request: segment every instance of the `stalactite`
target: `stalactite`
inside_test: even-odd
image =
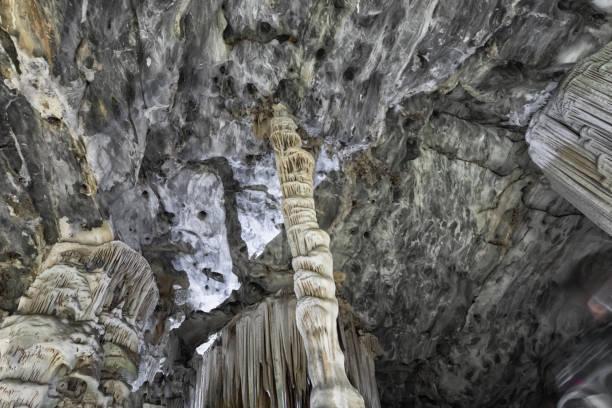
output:
[[[74,320],[81,320],[87,307],[92,301],[87,278],[75,268],[64,265],[55,265],[41,273],[28,289],[25,295],[20,299],[19,312],[26,314],[32,314],[53,315],[70,318]]]
[[[529,153],[534,162],[541,168],[551,181],[554,188],[595,223],[611,235],[612,232],[612,43],[608,43],[603,49],[576,66],[560,86],[558,92],[547,108],[533,119],[526,137],[529,144]]]
[[[157,303],[158,293],[152,272],[144,258],[120,242],[114,241],[99,245],[84,245],[72,242],[55,244],[43,264],[35,280],[20,300],[16,314],[5,319],[0,326],[0,407],[24,406],[29,407],[97,407],[124,406],[130,391],[130,384],[138,375],[139,347],[142,342],[142,332],[145,321]]]
[[[241,313],[219,333],[217,339],[204,355],[198,368],[197,386],[192,408],[214,408],[218,407],[235,408],[293,408],[308,407],[312,389],[308,377],[306,352],[295,318],[297,299],[292,296],[282,296],[278,298],[269,298],[256,306]],[[365,406],[372,408],[380,407],[374,372],[374,358],[376,346],[372,345],[371,335],[359,335],[351,313],[347,309],[339,320],[340,334],[347,355],[345,371],[365,397]]]

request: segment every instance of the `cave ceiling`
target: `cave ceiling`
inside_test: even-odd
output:
[[[549,181],[530,159],[525,134],[533,115],[542,109],[575,63],[602,48],[612,39],[612,7],[609,1],[537,0],[271,1],[122,0],[103,2],[83,0],[0,0],[0,244],[0,314],[13,315],[44,254],[62,237],[109,225],[117,238],[144,256],[156,277],[160,295],[143,365],[167,395],[183,398],[179,379],[189,376],[189,362],[198,347],[244,309],[293,286],[290,254],[280,209],[280,188],[270,144],[255,136],[254,120],[281,102],[294,117],[306,149],[315,156],[315,199],[319,223],[330,235],[339,295],[351,308],[364,330],[376,335],[381,348],[375,371],[383,407],[542,407],[554,400],[551,368],[574,338],[594,323],[584,302],[610,272],[612,238],[552,189]]]

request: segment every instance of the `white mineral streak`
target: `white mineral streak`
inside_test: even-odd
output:
[[[541,109],[546,103],[550,97],[551,93],[554,91],[558,84],[555,82],[551,82],[541,91],[534,93],[527,93],[524,97],[525,104],[521,108],[514,111],[508,115],[508,121],[511,125],[518,126],[527,126],[534,113]]]
[[[172,262],[174,268],[186,272],[189,279],[189,287],[185,298],[179,293],[176,300],[179,304],[188,302],[193,308],[208,312],[218,306],[229,297],[232,291],[239,288],[238,278],[233,272],[233,266],[227,237],[224,192],[222,182],[213,174],[185,170],[170,180],[167,186],[158,190],[164,208],[177,216],[171,230],[172,241],[189,245],[192,250],[176,254]],[[223,277],[218,280],[212,279],[205,273],[206,269],[219,274]]]
[[[304,341],[308,363],[308,372],[313,388],[310,400],[310,407],[364,407],[364,400],[349,382],[344,367],[344,356],[340,348],[336,323],[338,312],[338,305],[335,295],[335,284],[333,278],[333,261],[329,246],[329,235],[318,227],[313,196],[313,171],[315,163],[312,155],[301,148],[301,139],[296,131],[296,126],[282,105],[276,105],[271,123],[270,142],[275,152],[275,157],[283,198],[281,209],[285,222],[285,227],[293,259],[292,263],[294,271],[294,289],[298,300],[296,310],[296,321],[298,329]]]
[[[176,311],[173,315],[169,316],[163,326],[163,331],[160,336],[158,332],[156,335],[157,341],[142,343],[139,352],[141,358],[138,370],[138,377],[131,383],[132,391],[136,392],[147,382],[152,385],[158,372],[167,372],[168,368],[166,363],[167,358],[162,356],[165,351],[163,345],[168,343],[170,332],[179,327],[185,319],[185,315],[183,311]],[[156,332],[158,321],[153,314],[149,319],[146,326],[145,332]]]
[[[221,331],[206,343],[209,348],[203,355],[198,371],[197,386],[191,408],[220,407],[294,408],[312,406],[308,402],[309,390],[306,353],[296,322],[296,298],[292,296],[282,296],[278,298],[268,298],[253,308],[244,311]],[[374,358],[379,344],[372,335],[358,335],[352,320],[352,315],[348,311],[339,317],[340,337],[347,356],[345,366],[348,376],[364,396],[366,405],[371,408],[381,408],[374,374]],[[364,406],[361,398],[352,390],[357,397],[340,404],[331,399],[323,401],[321,406],[330,407],[340,406],[355,407]]]
[[[83,0],[81,12],[81,23],[86,23],[88,4],[88,0]]]
[[[349,158],[356,153],[369,147],[369,144],[365,143],[356,143],[343,147],[339,144],[337,144],[326,142],[323,145],[317,159],[314,171],[314,187],[318,186],[323,180],[325,180],[329,173],[336,171],[340,171],[343,167],[345,160]]]
[[[99,407],[122,406],[129,393],[129,383],[136,380],[143,326],[157,304],[158,296],[157,286],[148,263],[137,253],[121,242],[113,241],[99,245],[90,245],[73,242],[58,243],[50,251],[34,281],[20,301],[15,315],[5,318],[0,326],[0,407]],[[93,232],[95,236],[83,240],[90,243],[99,239],[99,232]]]
[[[339,154],[335,154],[329,155],[325,145],[324,145],[319,154],[317,159],[316,166],[314,172],[314,185],[315,187],[326,178],[327,174],[332,171],[336,171],[340,170],[340,163]]]
[[[575,63],[581,59],[596,51],[596,46],[590,36],[584,35],[576,40],[560,51],[557,57],[557,62],[561,64],[571,64]]]
[[[32,57],[26,51],[21,49],[18,41],[13,41],[17,54],[21,74],[18,73],[16,67],[12,66],[7,67],[8,71],[8,78],[3,81],[8,88],[18,90],[39,113],[44,118],[48,118],[52,117],[64,120],[73,130],[76,129],[77,117],[68,97],[69,93],[67,89],[58,84],[52,75],[47,61],[41,57]],[[80,84],[74,83],[77,88],[79,93],[81,89]],[[5,53],[4,49],[0,46],[0,52]]]
[[[612,235],[612,42],[601,50],[576,66],[561,85],[554,99],[543,112],[534,117],[526,136],[532,160],[541,168],[551,181],[553,188],[606,232]]]
[[[236,194],[236,199],[238,214],[238,218],[241,225],[241,236],[247,246],[248,256],[251,258],[261,255],[267,244],[275,238],[280,232],[279,225],[282,220],[282,216],[278,205],[279,203],[274,200],[269,199],[269,193],[258,190],[246,189]]]
[[[211,335],[208,340],[196,348],[196,352],[201,356],[205,355],[206,351],[208,351],[218,337],[218,333],[214,333],[216,334]]]
[[[593,4],[598,8],[608,13],[612,13],[612,0],[592,0]]]
[[[159,357],[153,354],[154,352],[150,346],[147,347],[146,342],[145,345],[141,351],[141,358],[138,370],[138,376],[131,384],[132,390],[135,391],[139,390],[146,382],[153,383],[156,374],[161,371],[163,365]]]
[[[255,162],[244,165],[245,159],[228,159],[234,173],[234,177],[241,187],[241,191],[236,194],[236,199],[238,218],[241,225],[241,236],[246,244],[249,258],[259,256],[263,251],[268,243],[281,232],[279,225],[282,221],[282,215],[280,211],[281,193],[279,184],[275,176],[274,160],[272,154],[266,154],[260,156]]]

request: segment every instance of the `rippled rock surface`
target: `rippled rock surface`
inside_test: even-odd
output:
[[[338,296],[347,301],[366,329],[377,336],[383,353],[376,361],[376,374],[382,407],[542,407],[555,401],[550,367],[592,322],[585,301],[608,276],[612,247],[611,237],[560,196],[528,155],[525,135],[532,116],[542,109],[575,64],[604,47],[612,37],[608,1],[533,0],[290,1],[117,0],[109,3],[84,0],[0,0],[0,304],[3,325],[20,319],[20,299],[36,288],[37,272],[50,249],[66,236],[80,236],[107,223],[116,238],[147,259],[159,289],[159,300],[144,336],[143,352],[131,399],[137,405],[183,406],[193,393],[197,374],[195,349],[247,307],[292,286],[291,258],[280,211],[280,190],[269,145],[253,137],[254,119],[280,101],[294,114],[303,146],[315,156],[315,199],[319,226],[330,234]]]

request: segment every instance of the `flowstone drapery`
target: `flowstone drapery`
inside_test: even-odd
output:
[[[576,66],[561,85],[555,97],[543,111],[534,117],[526,137],[529,144],[529,153],[534,162],[541,168],[551,181],[553,187],[563,196],[606,232],[612,235],[612,43],[608,43],[603,49]]]
[[[308,372],[313,388],[310,400],[310,407],[364,407],[364,400],[350,383],[345,372],[344,356],[339,345],[336,322],[338,314],[338,303],[335,296],[335,284],[333,278],[333,261],[329,246],[330,240],[328,234],[319,228],[316,215],[313,194],[313,171],[315,162],[311,154],[301,148],[301,137],[297,134],[295,123],[288,115],[284,106],[276,104],[270,124],[269,140],[273,148],[283,197],[281,208],[284,218],[286,232],[293,259],[292,264],[294,271],[294,290],[297,298],[296,315],[297,326],[304,343],[308,364]]]
[[[242,312],[219,333],[217,339],[205,353],[197,370],[196,390],[193,399],[193,408],[218,407],[296,408],[308,406],[310,388],[307,379],[306,355],[301,336],[296,327],[296,297],[287,294],[268,298],[257,305]],[[355,324],[353,313],[346,307],[342,307],[339,319],[339,338],[345,352],[345,366],[348,377],[364,397],[366,406],[370,408],[380,408],[379,396],[374,371],[374,359],[379,350],[378,342],[373,335],[360,333]]]
[[[58,243],[51,250],[34,281],[20,301],[16,314],[5,318],[0,326],[0,407],[129,407],[130,384],[138,376],[139,350],[146,321],[157,304],[158,292],[154,277],[146,260],[123,243],[113,241],[98,245],[90,245],[71,242]]]

